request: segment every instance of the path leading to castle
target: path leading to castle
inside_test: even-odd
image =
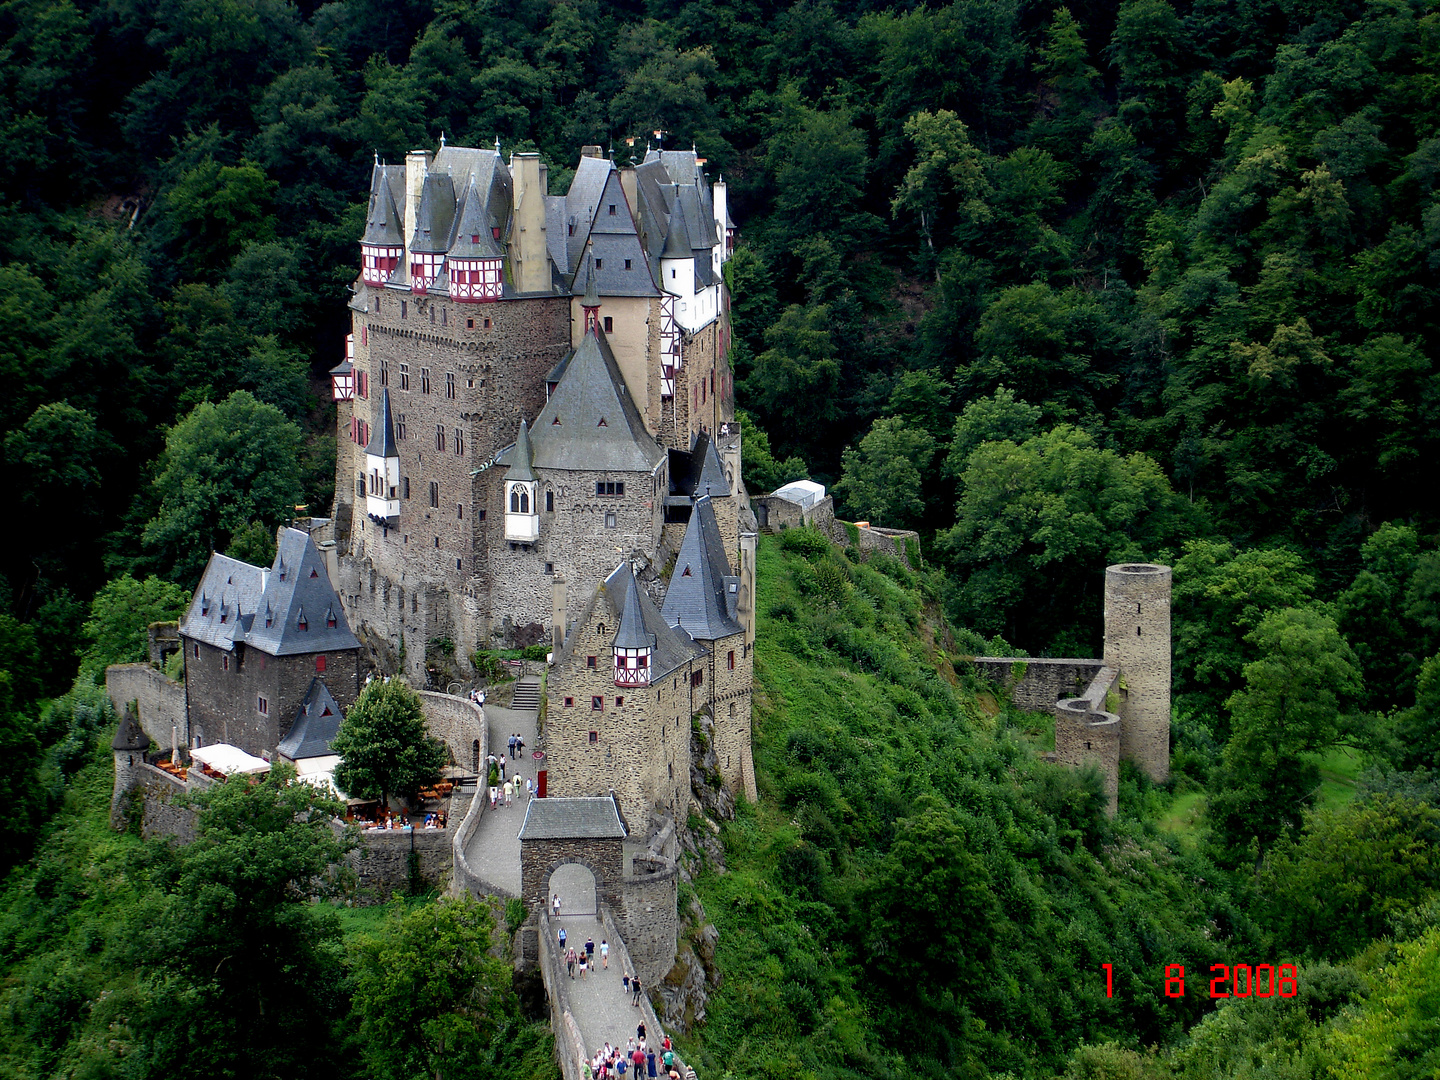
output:
[[[519,896],[521,891],[519,832],[524,821],[527,800],[522,796],[509,807],[485,812],[466,850],[466,859],[473,870],[484,880],[512,896]],[[529,756],[538,745],[538,709],[518,710],[487,704],[484,708],[487,719],[491,751],[498,757],[503,753],[508,754],[507,745],[510,734],[519,733],[526,743],[525,760],[513,761],[507,757],[507,776],[512,766],[525,779],[534,780],[536,774]],[[486,797],[486,789],[482,787],[476,797]]]
[[[581,979],[577,971],[574,978],[567,980],[567,1001],[581,1033],[587,1052],[592,1054],[607,1042],[624,1046],[627,1039],[636,1037],[636,1027],[643,1017],[647,1023],[647,1044],[658,1045],[661,1037],[651,1011],[632,1005],[632,996],[624,988],[620,967],[613,956],[608,970],[599,967],[599,948],[603,926],[592,916],[565,916],[559,921],[566,929],[569,940],[578,949],[583,948],[587,935],[594,935],[597,970]]]

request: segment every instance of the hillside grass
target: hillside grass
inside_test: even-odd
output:
[[[1161,975],[1165,962],[1205,965],[1250,947],[1249,931],[1225,888],[1226,877],[1186,843],[1134,817],[1106,820],[1098,776],[1044,763],[1046,726],[995,699],[949,658],[988,650],[991,644],[947,626],[937,610],[935,584],[897,560],[877,556],[862,564],[809,530],[794,530],[759,542],[754,740],[759,805],[744,804],[724,828],[728,873],[701,873],[695,886],[720,934],[717,960],[726,980],[709,1002],[707,1023],[685,1042],[706,1075],[720,1077],[977,1075],[1054,1076],[1078,1041],[1114,1040],[1132,1046],[1172,1041],[1209,1008],[1206,1001],[1165,999]],[[1106,999],[1102,963],[1113,965],[1117,992]],[[1168,792],[1148,791],[1137,797],[1146,806]]]

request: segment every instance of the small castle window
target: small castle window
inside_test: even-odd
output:
[[[311,580],[319,577],[318,572],[313,566],[310,575]]]
[[[490,317],[485,317],[483,320],[483,328],[487,329],[491,328],[492,323]]]
[[[608,424],[604,417],[601,417],[598,422],[597,427],[608,427]]]
[[[592,711],[603,711],[603,696],[592,696]]]
[[[410,387],[409,367],[408,363],[400,363],[400,389],[408,391]]]
[[[448,398],[453,399],[456,397],[456,380],[454,372],[447,372],[446,377],[446,394]]]
[[[466,323],[466,329],[475,329],[475,322],[474,318],[467,318]]]
[[[546,490],[546,513],[554,513],[554,491]]]
[[[594,267],[598,270],[603,268],[603,259],[599,259],[597,258],[594,262]]]
[[[728,670],[735,670],[735,654],[734,650],[730,650],[728,654]]]
[[[592,746],[598,743],[598,731],[589,731],[589,742]]]
[[[308,622],[303,615],[297,620],[297,629],[301,631],[308,631]]]
[[[401,302],[401,318],[404,319],[408,318],[408,302],[403,300]]]
[[[333,629],[337,627],[337,618],[332,612],[327,618],[327,628]]]
[[[471,234],[470,241],[473,244],[478,244],[480,238],[479,234]]]
[[[259,714],[268,716],[269,707],[267,698],[260,696],[257,699],[257,710]]]
[[[457,520],[463,520],[463,504],[457,504]]]
[[[429,394],[431,391],[431,383],[430,370],[427,366],[420,369],[421,387],[421,394]]]
[[[402,477],[402,495],[405,500],[410,499],[410,482],[408,476],[406,477]]]
[[[617,527],[617,515],[613,512],[607,512],[605,515],[605,519],[604,524],[606,528],[612,529]]]
[[[623,696],[617,696],[615,700],[616,707],[623,707],[624,703],[624,699]]]
[[[616,204],[608,204],[608,212],[609,216],[615,216],[617,212]]]
[[[1142,636],[1141,628],[1138,625],[1136,628],[1136,636]]]
[[[454,431],[454,439],[455,451],[457,455],[463,456],[465,452],[465,448],[464,429],[457,427]]]
[[[703,670],[697,670],[692,673],[692,678],[691,682],[693,687],[698,687],[703,685]]]
[[[429,505],[433,508],[438,508],[439,504],[439,486],[437,481],[431,481],[429,484]]]
[[[597,669],[597,657],[592,655],[587,657],[587,669]]]
[[[230,658],[228,654],[224,654],[222,657],[222,670],[227,671],[230,669]]]
[[[624,269],[628,270],[632,269],[632,260],[626,259],[624,262]]]
[[[327,657],[324,655],[317,655],[315,659],[315,669],[318,674],[323,674],[326,670]]]
[[[446,448],[446,440],[445,429],[443,425],[436,425],[436,445],[437,451],[443,452]]]
[[[457,571],[462,570],[462,559],[457,556],[456,563],[456,567]]]
[[[564,698],[564,707],[568,708],[573,707],[574,703],[574,698],[568,696]]]
[[[554,566],[553,562],[545,562],[545,573],[554,573]]]
[[[604,330],[608,333],[613,332],[613,320],[611,316],[606,316],[603,318],[604,326]]]

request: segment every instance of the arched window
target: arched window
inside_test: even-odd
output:
[[[510,512],[515,513],[526,514],[530,513],[528,490],[522,485],[517,485],[512,488],[510,502]]]
[[[523,489],[520,493],[520,512],[528,514],[530,511],[528,492]]]

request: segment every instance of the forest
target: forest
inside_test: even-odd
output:
[[[560,192],[584,143],[629,160],[651,142],[695,147],[727,182],[741,242],[727,269],[750,492],[809,476],[831,486],[843,517],[920,531],[926,569],[875,571],[795,542],[766,549],[756,737],[763,803],[728,829],[733,871],[697,882],[732,974],[692,1047],[716,1077],[782,1067],[810,1075],[1425,1076],[1440,1065],[1436,945],[1440,924],[1440,554],[1433,474],[1440,457],[1440,116],[1440,11],[1432,0],[966,0],[950,4],[736,0],[333,0],[2,0],[0,16],[0,428],[16,523],[0,575],[0,792],[12,826],[0,836],[5,1075],[151,1075],[163,1024],[134,1036],[145,1054],[103,1052],[110,981],[147,980],[150,1022],[201,986],[196,969],[153,968],[98,943],[135,929],[97,911],[128,903],[154,934],[192,871],[95,827],[106,720],[96,685],[106,663],[138,658],[144,623],[175,615],[212,550],[268,561],[275,527],[302,506],[323,515],[333,495],[334,417],[324,373],[341,358],[371,163],[439,142],[540,151]],[[1171,782],[1159,788],[1127,772],[1116,823],[1102,821],[1092,791],[1034,763],[1053,735],[969,681],[964,654],[1098,655],[1103,566],[1136,558],[1174,566],[1175,694]],[[1304,990],[1294,1003],[1215,1004],[1197,995],[1208,964],[1299,962]],[[301,928],[342,1023],[367,942],[408,932],[400,910],[378,931]],[[909,941],[924,899],[970,912],[974,934]],[[416,1066],[351,1049],[344,1068],[400,1077]],[[1163,997],[1163,967],[1182,954],[1191,978],[1182,1009]],[[27,1018],[51,999],[63,1017],[42,1054]],[[938,973],[969,965],[1013,981],[982,992]],[[838,731],[824,703],[850,685],[869,687]],[[49,906],[69,913],[44,941],[16,928]],[[1122,1005],[1095,1000],[1100,963],[1111,964]],[[462,933],[488,933],[484,916],[461,913]],[[496,1022],[522,1024],[505,989]],[[895,757],[867,779],[867,755]]]

